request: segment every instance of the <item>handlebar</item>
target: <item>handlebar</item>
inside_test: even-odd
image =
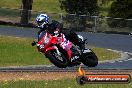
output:
[[[34,46],[39,42],[34,41],[30,44],[33,46]]]

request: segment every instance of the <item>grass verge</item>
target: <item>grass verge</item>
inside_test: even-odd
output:
[[[61,11],[59,0],[44,0],[46,1],[42,0],[33,0],[33,5],[32,9],[34,10],[48,12],[62,12],[62,9]],[[4,7],[13,8],[20,9],[22,5],[22,1],[20,0],[0,0],[0,7]]]
[[[32,48],[31,43],[34,39],[30,38],[22,38],[7,36],[9,37],[5,36],[0,36],[0,66],[15,66],[30,65],[51,64],[48,60],[48,59],[43,56],[45,55],[39,54],[39,53],[36,48],[37,47],[33,47]],[[120,55],[120,54],[113,52],[107,50],[102,48],[94,48],[96,47],[92,48],[95,53],[96,53],[99,58],[99,60],[108,60],[115,59],[121,56]]]
[[[27,38],[23,38],[11,37],[0,36],[0,66],[12,66],[19,65],[17,66],[22,65],[30,65],[45,64],[49,64],[51,63],[47,60],[45,59],[48,59],[43,56],[45,55],[43,55],[38,52],[37,53],[36,47],[32,47],[31,44],[31,42],[34,40],[30,38],[31,39]]]
[[[65,79],[61,80],[55,80],[41,81],[23,81],[25,80],[21,81],[23,80],[17,81],[9,81],[1,82],[0,84],[0,88],[54,88],[52,87],[57,88],[130,88],[132,86],[132,82],[129,84],[92,84],[78,85],[75,79]]]
[[[99,59],[101,61],[105,60],[109,60],[116,59],[121,57],[121,54],[119,53],[114,52],[106,49],[105,48],[101,48],[91,47],[92,49],[95,53]]]

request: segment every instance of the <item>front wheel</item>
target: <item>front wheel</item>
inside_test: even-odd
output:
[[[47,51],[45,55],[54,65],[60,68],[66,68],[68,64],[68,62],[64,55],[63,54],[59,55],[58,56],[57,52],[54,50],[50,51]]]
[[[81,59],[83,59],[82,62],[83,64],[89,67],[94,67],[98,65],[98,59],[94,52],[92,51],[93,52],[86,53],[82,56],[85,56]]]

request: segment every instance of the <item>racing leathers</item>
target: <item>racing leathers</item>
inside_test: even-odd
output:
[[[60,34],[60,33],[63,33],[65,35],[66,39],[67,39],[70,41],[75,45],[79,46],[80,48],[82,48],[82,44],[77,35],[74,31],[70,30],[69,31],[65,31],[63,30],[63,25],[57,21],[53,20],[52,23],[48,24],[43,29],[41,28],[41,30],[38,32],[38,38],[41,32],[46,30],[48,31],[48,33],[52,34],[52,35],[55,35],[56,33],[59,33]],[[39,38],[38,39],[39,39]]]

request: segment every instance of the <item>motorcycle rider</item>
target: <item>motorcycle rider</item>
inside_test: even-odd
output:
[[[49,16],[46,14],[41,14],[37,16],[36,20],[37,24],[40,29],[40,31],[38,33],[38,37],[40,37],[42,31],[43,31],[47,30],[50,34],[55,35],[56,33],[60,34],[58,33],[63,33],[67,39],[73,43],[73,44],[77,45],[81,48],[83,48],[82,43],[82,41],[80,41],[77,34],[71,30],[67,32],[64,32],[63,29],[63,25],[57,21],[53,20],[52,21],[50,24],[49,20]],[[32,43],[32,47],[34,44],[35,43]]]

